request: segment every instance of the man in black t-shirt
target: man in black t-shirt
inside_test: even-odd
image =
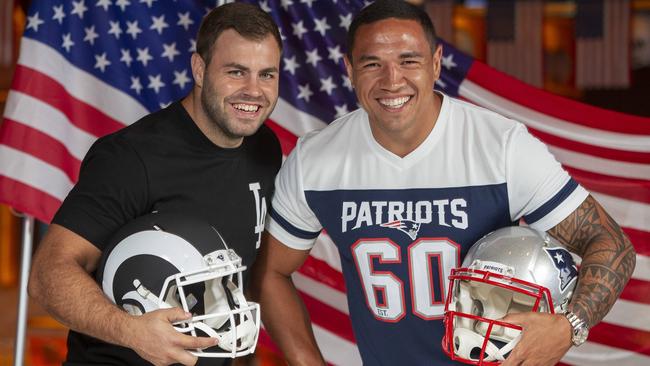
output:
[[[202,216],[220,231],[226,243],[237,252],[249,268],[254,260],[259,243],[267,207],[272,195],[274,177],[281,164],[280,144],[270,129],[262,124],[274,108],[278,97],[278,77],[282,43],[278,29],[270,16],[255,6],[241,3],[233,3],[216,8],[203,19],[197,39],[197,52],[192,55],[191,64],[195,85],[188,97],[113,134],[101,138],[91,147],[82,164],[79,180],[60,208],[34,257],[28,292],[58,320],[69,327],[67,365],[135,365],[179,363],[192,366],[198,359],[187,350],[214,346],[217,340],[207,337],[193,337],[176,331],[171,323],[190,318],[181,308],[158,310],[139,316],[131,316],[110,302],[92,276],[110,237],[130,220],[153,211]],[[211,365],[221,364],[226,360],[208,359]]]

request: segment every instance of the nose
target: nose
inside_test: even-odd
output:
[[[263,94],[261,86],[261,82],[260,78],[256,75],[251,74],[246,80],[243,90],[244,94],[251,97],[259,97]]]
[[[405,85],[405,81],[404,76],[401,69],[400,70],[400,65],[391,63],[386,66],[385,70],[382,74],[381,86],[384,90],[391,91],[395,91],[400,89]]]

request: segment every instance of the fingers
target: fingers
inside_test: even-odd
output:
[[[171,308],[169,309],[161,309],[147,313],[138,317],[134,321],[140,323],[141,334],[145,335],[138,338],[136,343],[131,346],[141,357],[149,361],[155,365],[167,365],[175,363],[179,363],[183,365],[195,365],[198,359],[197,356],[193,355],[190,351],[212,347],[218,343],[217,338],[203,337],[197,337],[179,332],[173,327],[173,323],[186,321],[192,318],[192,315],[179,308]]]
[[[172,323],[185,320],[191,319],[192,313],[186,312],[182,308],[175,307],[174,308],[158,310],[158,311],[168,322]]]
[[[523,325],[521,324],[525,322],[527,315],[528,314],[522,313],[511,313],[513,314],[508,314],[504,317],[498,320],[501,321],[518,325]]]

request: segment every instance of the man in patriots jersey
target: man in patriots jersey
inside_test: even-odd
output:
[[[437,42],[432,22],[423,11],[400,0],[379,0],[363,9],[354,19],[348,31],[348,48],[345,64],[362,109],[347,114],[320,131],[312,132],[301,138],[276,178],[276,191],[253,281],[260,295],[264,324],[291,364],[323,364],[308,318],[290,276],[305,260],[319,233],[325,229],[339,251],[345,281],[350,316],[364,365],[436,365],[451,364],[440,348],[447,279],[451,269],[458,266],[471,245],[488,232],[523,221],[535,228],[547,232],[583,258],[578,288],[568,309],[589,327],[600,321],[609,310],[633,271],[636,255],[627,237],[588,192],[571,178],[540,141],[530,135],[522,124],[432,90],[440,74],[442,49]],[[556,363],[572,345],[572,325],[564,315],[526,313],[509,316],[509,321],[523,326],[523,337],[506,362],[509,366],[524,363],[547,366]]]
[[[193,317],[180,307],[130,314],[110,302],[91,274],[97,269],[102,251],[110,251],[110,237],[132,220],[154,211],[181,216],[198,217],[212,225],[242,260],[243,265],[250,266],[254,260],[264,225],[268,200],[272,196],[274,179],[282,160],[279,142],[271,130],[263,124],[275,106],[278,98],[278,78],[282,41],[277,26],[269,15],[256,6],[234,2],[214,9],[204,18],[198,33],[195,52],[191,59],[194,88],[185,98],[95,142],[83,161],[79,180],[56,214],[34,257],[29,286],[29,293],[57,319],[70,328],[66,365],[207,365],[229,364],[231,359],[197,358],[190,350],[218,347],[217,338],[193,336],[177,332],[172,324]],[[147,243],[162,252],[170,245],[162,241]],[[163,272],[157,267],[146,269],[152,273]],[[170,267],[176,262],[168,258]]]

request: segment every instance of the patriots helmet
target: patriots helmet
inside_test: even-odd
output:
[[[193,354],[200,357],[236,357],[253,353],[257,342],[260,324],[260,311],[257,303],[247,301],[243,294],[242,272],[246,269],[237,253],[228,247],[219,232],[210,224],[195,217],[156,212],[139,217],[128,223],[115,234],[102,254],[97,273],[97,279],[108,298],[121,308],[133,315],[139,315],[159,309],[178,307],[192,314],[192,318],[174,324],[175,330],[194,336],[209,336],[219,339],[218,345],[212,348],[192,350]]]
[[[578,270],[569,251],[559,242],[545,233],[528,227],[513,226],[499,229],[484,236],[471,247],[460,268],[453,269],[449,278],[449,291],[446,299],[444,320],[445,332],[442,343],[444,352],[453,360],[476,365],[498,365],[507,357],[520,339],[521,327],[511,323],[500,321],[506,314],[528,312],[564,313],[577,283]]]

